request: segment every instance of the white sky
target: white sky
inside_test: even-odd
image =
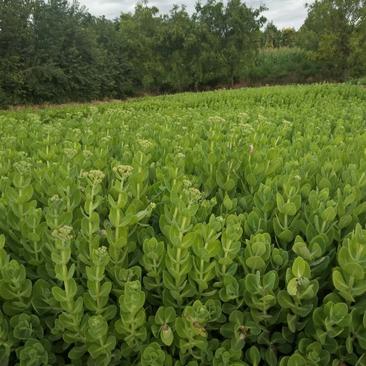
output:
[[[269,10],[264,14],[269,21],[273,21],[276,26],[280,28],[293,26],[291,27],[299,28],[302,24],[306,16],[307,12],[305,8],[305,3],[311,3],[313,0],[247,0],[246,4],[252,7],[258,7],[262,4],[266,6]],[[130,0],[79,0],[80,4],[86,6],[91,13],[98,16],[104,15],[108,18],[112,19],[119,16],[122,11],[124,12],[133,11],[136,1]],[[161,12],[168,12],[171,8],[173,4],[185,4],[190,11],[194,9],[195,0],[176,0],[172,1],[160,0],[150,0],[149,5],[157,6]]]

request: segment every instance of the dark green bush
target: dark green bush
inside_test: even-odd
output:
[[[321,66],[312,56],[310,52],[297,48],[272,48],[260,50],[253,66],[249,68],[244,77],[244,80],[254,84],[278,84],[301,83],[308,83],[317,81],[321,81],[326,79],[323,75],[323,71]]]

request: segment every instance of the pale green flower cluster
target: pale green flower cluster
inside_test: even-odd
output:
[[[104,257],[108,255],[108,250],[106,246],[102,246],[97,249],[96,250],[96,255],[99,257]]]
[[[150,140],[144,139],[138,139],[137,141],[139,145],[140,145],[142,149],[146,150],[150,149],[153,145],[153,144]]]
[[[50,199],[51,202],[56,202],[61,200],[58,194],[54,194],[56,195],[53,195]]]
[[[72,159],[77,155],[78,151],[76,149],[72,148],[65,148],[64,150],[64,154],[70,159]]]
[[[123,165],[121,164],[114,167],[113,168],[113,172],[118,175],[121,179],[125,179],[129,177],[133,172],[133,167],[129,165]]]
[[[73,236],[72,234],[73,228],[70,226],[64,225],[52,231],[52,236],[56,239],[63,241],[68,241],[72,240]]]
[[[184,187],[188,189],[189,188],[192,186],[192,182],[188,179],[184,179],[183,182]]]
[[[88,172],[83,172],[82,171],[81,176],[86,178],[91,181],[92,184],[96,185],[101,183],[105,177],[105,175],[102,171],[98,170],[91,170]]]
[[[17,173],[23,174],[28,173],[31,169],[32,166],[28,161],[22,160],[15,163],[14,164],[14,168],[19,172]]]
[[[85,149],[84,151],[83,149],[83,153],[82,151],[84,157],[87,158],[92,157],[93,155],[93,153],[89,150]]]
[[[203,196],[202,192],[198,189],[194,187],[191,187],[187,189],[187,192],[191,201],[194,202],[199,202],[203,197]]]
[[[210,123],[217,124],[221,124],[226,122],[227,121],[223,118],[219,116],[212,116],[208,118],[208,120]]]
[[[255,131],[253,127],[250,124],[246,123],[240,123],[239,125],[241,128],[242,129],[246,132],[249,133],[251,133]]]

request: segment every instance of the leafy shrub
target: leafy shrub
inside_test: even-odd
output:
[[[363,89],[356,86],[314,86],[267,88],[148,98],[123,104],[72,107],[56,110],[5,112],[0,115],[0,232],[0,365],[126,365],[157,366],[334,365],[363,365],[366,351],[365,283],[366,269],[366,176],[364,123],[366,99]]]
[[[284,47],[282,48],[269,48],[260,50],[258,54],[254,65],[247,70],[244,80],[256,84],[275,84],[298,83],[305,83],[325,80],[327,79],[326,70],[323,69],[320,63],[315,60],[311,53],[302,49],[293,47],[290,48]]]

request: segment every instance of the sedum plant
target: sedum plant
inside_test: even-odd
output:
[[[221,91],[152,98],[148,97],[124,103],[66,106],[59,109],[15,110],[0,112],[0,365],[75,366],[360,366],[366,364],[366,174],[365,91],[353,85],[310,85]]]
[[[348,302],[352,303],[356,301],[356,299],[366,293],[366,285],[364,280],[366,273],[366,250],[365,246],[366,240],[366,231],[359,225],[357,225],[354,234],[353,232],[349,238],[346,238],[338,250],[337,257],[338,267],[334,268],[333,275],[332,277],[334,286],[342,297]]]

